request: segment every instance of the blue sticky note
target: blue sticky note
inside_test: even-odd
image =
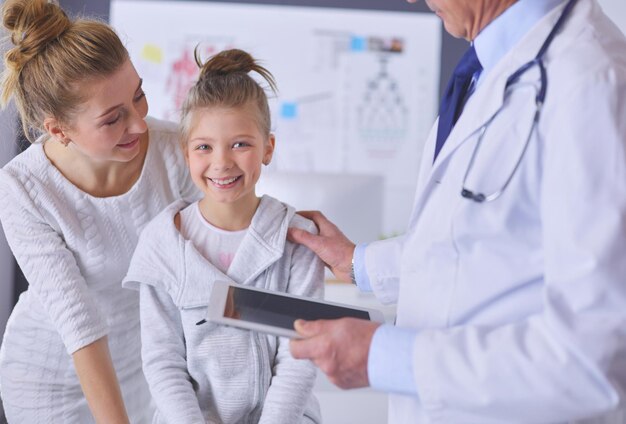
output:
[[[295,119],[297,116],[297,104],[292,102],[283,102],[281,108],[281,114],[282,118],[287,119]]]
[[[367,41],[365,37],[359,36],[352,36],[351,41],[351,51],[356,52],[361,52],[366,50],[367,45]]]

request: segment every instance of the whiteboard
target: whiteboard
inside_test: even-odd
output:
[[[277,139],[275,155],[271,166],[263,172],[288,172],[380,175],[384,177],[385,190],[383,236],[404,232],[412,206],[415,185],[423,143],[437,114],[442,29],[440,20],[433,14],[310,7],[183,1],[112,0],[110,19],[126,43],[133,61],[144,82],[152,116],[176,121],[184,95],[197,77],[197,68],[193,61],[193,49],[198,46],[204,58],[224,49],[235,47],[247,50],[275,75],[280,93],[270,101],[274,131]]]

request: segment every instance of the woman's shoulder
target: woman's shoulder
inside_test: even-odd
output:
[[[22,152],[17,155],[4,166],[0,170],[0,190],[7,193],[13,193],[13,195],[24,194],[32,198],[37,194],[41,194],[42,190],[46,192],[51,192],[59,190],[63,190],[61,181],[51,181],[50,176],[51,164],[45,155],[42,144],[38,143],[34,143]]]
[[[39,174],[38,170],[46,167],[50,165],[43,150],[43,145],[39,140],[11,159],[2,169],[2,173],[10,175],[17,178],[22,177],[37,175]]]
[[[158,145],[174,145],[178,147],[179,134],[178,125],[174,122],[162,120],[151,117],[146,117],[146,121],[150,134],[151,142],[154,142]]]
[[[180,146],[177,126],[174,122],[165,121],[154,118],[148,117],[146,121],[149,131],[149,143],[148,160],[151,167],[156,166],[165,170],[166,174],[179,178],[181,174],[181,168],[186,168],[184,158]]]

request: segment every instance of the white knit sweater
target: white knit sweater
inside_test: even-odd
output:
[[[129,191],[119,196],[96,198],[82,191],[65,179],[46,157],[41,144],[34,144],[0,170],[0,220],[11,248],[29,283],[29,288],[21,297],[9,320],[0,352],[0,390],[9,421],[29,423],[84,423],[93,422],[77,379],[70,354],[106,335],[128,412],[133,423],[150,422],[152,411],[149,394],[141,369],[138,297],[136,293],[122,289],[121,285],[142,228],[169,203],[181,198],[191,200],[197,196],[178,146],[176,128],[171,124],[148,118],[150,140],[141,176]]]

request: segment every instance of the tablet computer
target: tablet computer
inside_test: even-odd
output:
[[[206,320],[211,322],[292,338],[300,337],[294,329],[294,323],[297,319],[312,320],[351,317],[384,323],[383,314],[377,310],[342,304],[279,292],[245,286],[228,282],[216,281],[212,290]]]

